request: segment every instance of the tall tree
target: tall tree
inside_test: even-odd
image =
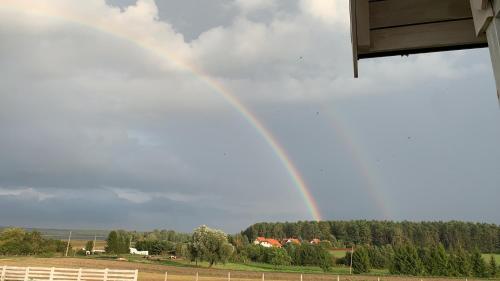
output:
[[[483,278],[487,277],[487,267],[485,262],[479,250],[476,249],[470,256],[470,260],[472,272],[475,277],[479,277]]]
[[[416,275],[420,275],[424,272],[424,268],[421,261],[419,256],[415,247],[410,245],[400,246],[395,249],[394,257],[390,267],[390,272],[393,274]]]
[[[106,244],[105,251],[108,253],[113,254],[117,254],[119,250],[119,243],[118,236],[117,232],[113,230],[109,233],[106,241],[107,243]]]
[[[490,276],[491,277],[495,278],[497,276],[498,270],[496,261],[494,256],[492,255],[490,255],[490,259],[488,268],[488,272]]]
[[[433,248],[430,253],[430,261],[429,259],[430,265],[425,267],[431,270],[427,270],[429,274],[435,276],[447,276],[448,274],[449,267],[448,262],[448,256],[442,244],[439,244],[438,247]]]
[[[92,241],[87,241],[86,243],[85,250],[88,251],[92,252],[93,250],[94,242]]]
[[[366,248],[364,247],[358,247],[354,252],[352,258],[352,265],[353,273],[357,274],[366,273],[370,271],[370,261],[368,252]]]
[[[463,248],[458,248],[451,253],[449,257],[449,269],[448,271],[450,276],[462,276],[464,277],[471,276],[471,270],[470,259],[467,252],[462,249]]]

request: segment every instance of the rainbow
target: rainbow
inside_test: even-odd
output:
[[[269,146],[284,167],[292,181],[301,195],[313,220],[320,221],[322,218],[319,208],[310,190],[298,169],[297,169],[284,148],[275,137],[249,108],[245,106],[242,102],[221,83],[199,68],[194,65],[171,54],[165,50],[163,46],[153,40],[144,40],[132,32],[117,28],[116,26],[110,26],[98,21],[92,21],[78,14],[67,11],[62,12],[49,5],[35,1],[11,0],[4,0],[0,5],[0,10],[10,10],[14,12],[21,12],[30,15],[46,16],[82,25],[111,35],[117,38],[124,39],[147,51],[152,53],[158,57],[173,63],[181,68],[190,72],[200,79],[226,100],[228,104],[234,108],[259,134]]]
[[[360,146],[352,136],[353,134],[351,133],[343,126],[339,116],[336,111],[323,105],[322,109],[326,114],[328,118],[331,122],[329,123],[337,134],[336,135],[342,142],[349,152],[353,164],[357,166],[357,170],[360,172],[361,176],[365,183],[364,185],[365,189],[374,202],[379,211],[384,219],[388,220],[393,218],[392,213],[378,188],[380,181],[376,173],[375,174],[376,169],[369,164],[370,162],[361,155],[366,155],[359,150]]]

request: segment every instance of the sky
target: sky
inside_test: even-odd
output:
[[[148,230],[157,228],[189,231],[202,223],[234,233],[255,222],[274,221],[371,219],[410,220],[465,220],[500,224],[498,205],[500,197],[500,113],[488,50],[482,49],[360,60],[360,78],[353,79],[347,0],[83,0],[3,0],[0,4],[0,225],[34,227]]]

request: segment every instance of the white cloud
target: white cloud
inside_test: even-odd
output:
[[[12,196],[25,199],[34,199],[38,201],[43,201],[52,198],[56,197],[55,196],[54,194],[50,194],[39,191],[34,188],[30,187],[26,187],[8,188],[0,187],[0,196]]]
[[[151,200],[161,198],[179,202],[191,202],[198,199],[196,196],[174,192],[145,192],[140,190],[127,188],[109,187],[103,187],[113,192],[118,198],[122,199],[138,204],[142,204],[151,201]]]
[[[263,9],[268,9],[276,7],[276,0],[235,0],[235,5],[240,8],[243,13],[247,13]]]
[[[300,0],[300,6],[305,13],[320,20],[329,25],[340,24],[344,27],[348,27],[349,23],[349,0]]]

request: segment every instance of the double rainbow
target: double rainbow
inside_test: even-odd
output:
[[[165,51],[164,47],[153,40],[141,40],[140,36],[126,30],[107,25],[101,22],[90,20],[81,15],[67,11],[61,11],[49,5],[35,1],[13,0],[4,0],[0,5],[0,11],[3,10],[7,12],[22,13],[28,15],[32,15],[43,16],[58,19],[88,27],[121,39],[125,39],[139,47],[192,73],[226,100],[258,133],[266,142],[282,164],[295,186],[300,193],[313,219],[319,222],[322,218],[319,208],[306,183],[302,176],[291,160],[285,149],[276,138],[257,116],[221,83],[200,68]]]

